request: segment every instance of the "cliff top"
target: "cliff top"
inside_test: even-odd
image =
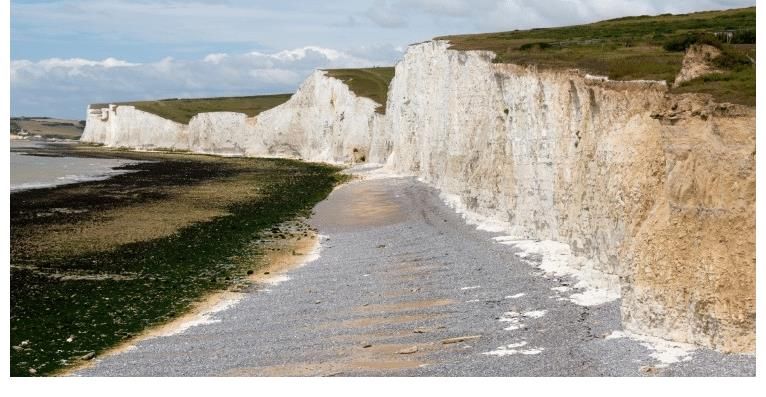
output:
[[[272,95],[234,97],[199,98],[189,99],[180,99],[176,98],[156,100],[123,102],[113,103],[117,105],[127,105],[134,106],[138,109],[184,124],[188,124],[192,117],[199,113],[212,112],[235,112],[244,113],[251,117],[277,106],[287,101],[293,94],[276,94]],[[109,104],[91,104],[90,108],[105,108]]]
[[[354,94],[361,97],[366,97],[380,104],[380,106],[375,110],[379,113],[385,113],[385,110],[389,85],[394,76],[394,67],[374,67],[372,68],[346,69],[329,69],[325,70],[328,76],[338,79],[345,83]]]
[[[538,66],[544,68],[578,68],[594,74],[605,75],[614,80],[666,80],[670,87],[681,69],[684,51],[695,43],[709,44],[721,49],[721,55],[712,60],[721,72],[704,75],[686,82],[672,89],[673,92],[699,92],[712,94],[717,100],[755,106],[755,34],[756,8],[749,8],[700,12],[688,14],[626,17],[581,25],[479,34],[442,36],[435,39],[450,41],[452,50],[488,50],[497,54],[495,62]]]

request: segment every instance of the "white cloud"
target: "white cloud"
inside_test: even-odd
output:
[[[239,54],[213,53],[194,61],[179,60],[169,57],[150,63],[137,63],[111,58],[100,60],[51,58],[38,61],[18,60],[11,61],[11,76],[12,114],[21,115],[44,114],[67,117],[82,118],[88,103],[140,99],[153,99],[173,97],[197,97],[259,94],[264,93],[291,92],[316,68],[361,67],[387,65],[392,63],[392,59],[373,56],[376,52],[387,57],[398,53],[390,49],[386,51],[375,51],[371,48],[361,48],[350,52],[316,46],[306,46],[268,54],[253,52]],[[53,109],[60,114],[50,114]]]
[[[68,59],[52,58],[41,61],[37,64],[48,70],[55,68],[77,68],[85,66],[97,66],[107,68],[117,67],[138,66],[138,63],[132,63],[110,57],[100,61],[89,60],[81,58],[72,58]]]
[[[208,62],[216,64],[220,63],[222,60],[228,56],[228,54],[224,53],[211,53],[213,54],[208,54],[203,60],[204,62]]]
[[[331,61],[335,61],[345,55],[335,50],[313,46],[308,46],[306,47],[290,50],[281,51],[273,55],[274,58],[281,60],[295,61],[304,59],[309,54],[312,52],[319,54]]]

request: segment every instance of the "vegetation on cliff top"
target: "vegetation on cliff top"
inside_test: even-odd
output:
[[[235,112],[244,113],[249,117],[255,116],[262,112],[282,104],[288,100],[292,94],[275,94],[269,95],[234,97],[201,98],[185,99],[168,99],[143,101],[120,102],[115,105],[131,105],[139,109],[179,123],[188,124],[192,117],[200,113],[211,112]],[[93,104],[90,108],[105,108],[109,104]]]
[[[582,25],[480,34],[441,36],[435,39],[449,40],[454,50],[488,50],[496,53],[495,62],[534,65],[543,68],[578,68],[594,74],[605,75],[616,80],[666,80],[670,86],[681,68],[684,49],[696,42],[712,44],[722,49],[726,57],[732,56],[738,59],[755,58],[756,8],[701,12],[688,14],[626,17]],[[755,61],[746,64],[739,62],[717,62],[725,73],[704,76],[688,82],[672,91],[676,92],[703,92],[712,94],[717,100],[751,105],[755,105]]]
[[[670,87],[681,68],[685,49],[693,43],[712,44],[722,50],[723,55],[713,63],[724,73],[709,74],[687,82],[671,90],[676,93],[689,92],[710,93],[718,101],[755,105],[756,8],[748,8],[673,15],[623,17],[589,24],[561,27],[478,34],[441,36],[434,39],[450,41],[452,50],[488,50],[497,54],[495,62],[517,64],[559,69],[578,68],[593,74],[605,75],[614,80],[665,80]],[[244,113],[251,117],[287,101],[291,94],[275,95],[124,102],[117,105],[133,105],[140,109],[180,123],[187,123],[194,115],[204,112],[227,111]],[[370,98],[381,105],[375,111],[385,113],[388,88],[394,74],[394,67],[376,67],[352,69],[327,69],[327,75],[343,81],[357,96]],[[107,104],[96,104],[91,107],[105,107]]]
[[[361,97],[368,97],[381,105],[375,110],[379,113],[385,113],[386,104],[389,85],[394,76],[394,67],[374,67],[372,68],[346,69],[330,69],[326,70],[328,76],[338,79],[344,82],[352,92]]]
[[[295,218],[308,216],[312,207],[329,194],[334,185],[345,178],[332,166],[279,159],[233,158],[167,153],[140,153],[83,148],[65,149],[67,155],[152,160],[124,167],[136,172],[119,175],[109,179],[12,193],[10,209],[11,238],[10,277],[10,376],[45,375],[88,359],[153,325],[164,322],[180,314],[208,292],[232,286],[248,288],[247,275],[259,268],[264,250],[276,239],[309,237],[305,225],[287,230],[281,223]],[[59,151],[41,149],[40,155],[62,155]]]

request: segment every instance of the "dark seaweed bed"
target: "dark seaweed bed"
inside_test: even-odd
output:
[[[11,376],[45,375],[53,373],[122,341],[151,325],[163,322],[181,313],[193,302],[209,292],[235,285],[254,266],[252,260],[242,260],[257,255],[253,243],[274,226],[288,220],[307,215],[315,204],[323,199],[342,178],[334,167],[288,160],[215,158],[182,154],[117,152],[100,149],[55,148],[43,150],[41,154],[62,153],[91,157],[114,157],[153,161],[129,165],[123,168],[138,172],[122,174],[106,180],[11,193],[10,223],[11,227],[11,322]],[[169,236],[121,245],[115,249],[57,257],[24,246],[29,232],[57,224],[98,221],[98,213],[111,209],[171,199],[166,192],[168,186],[188,186],[239,176],[243,183],[257,183],[262,187],[260,196],[228,206],[226,215],[181,228]],[[129,276],[120,278],[62,280],[59,276],[69,274],[104,274]],[[66,208],[68,211],[50,211],[55,208]]]

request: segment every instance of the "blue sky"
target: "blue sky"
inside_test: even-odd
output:
[[[371,66],[392,64],[399,59],[406,45],[444,34],[495,31],[576,24],[621,16],[743,7],[756,4],[754,0],[678,0],[671,2],[656,0],[637,1],[581,0],[482,0],[252,1],[228,0],[213,1],[75,0],[29,0],[11,2],[11,114],[84,118],[87,103],[152,98],[242,95],[293,91],[314,68]]]

